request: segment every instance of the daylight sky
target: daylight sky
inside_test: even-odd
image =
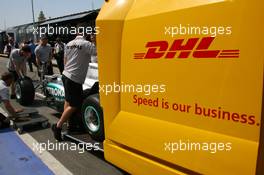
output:
[[[52,18],[80,12],[90,10],[92,9],[92,4],[94,4],[94,8],[96,9],[101,7],[104,1],[105,0],[34,0],[35,19],[37,20],[38,15],[41,10],[44,12],[46,18]],[[0,0],[0,30],[3,29],[14,26],[32,22],[33,21],[32,16],[31,4],[31,0]]]

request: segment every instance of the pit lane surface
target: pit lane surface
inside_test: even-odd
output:
[[[44,157],[44,163],[56,174],[61,174],[88,175],[121,175],[126,174],[117,168],[106,162],[103,158],[103,153],[98,151],[80,153],[80,150],[73,151],[71,150],[53,150],[42,153],[35,152],[35,154],[39,154],[40,157]],[[50,128],[45,129],[39,128],[33,128],[25,131],[25,133],[19,136],[32,150],[33,142],[42,143],[48,143],[48,142],[56,144],[57,143],[53,137],[52,133]],[[36,99],[35,103],[31,106],[37,109],[40,114],[48,118],[50,123],[56,123],[60,114],[55,110],[45,105],[40,99]],[[6,66],[8,58],[0,57],[0,74],[7,71]],[[28,76],[29,76],[34,80],[38,79],[36,69],[33,65],[34,73],[28,72]],[[17,107],[21,107],[15,100],[11,100],[13,105]],[[54,72],[58,74],[58,69],[54,67]],[[70,142],[64,142],[70,145],[73,144]],[[0,105],[1,110],[3,109],[3,105]],[[1,161],[0,164],[1,167]]]

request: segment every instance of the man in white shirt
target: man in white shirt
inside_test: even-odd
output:
[[[89,64],[91,61],[91,55],[93,55],[95,51],[94,47],[93,47],[91,42],[87,41],[83,36],[79,35],[76,38],[68,43],[65,48],[65,67],[62,78],[64,86],[65,92],[65,98],[64,111],[60,119],[57,123],[52,125],[52,130],[56,139],[60,141],[61,139],[61,130],[63,123],[67,121],[78,108],[82,104],[83,98],[83,91],[82,86],[85,80],[88,69]]]
[[[14,109],[14,108],[11,104],[9,98],[9,89],[8,87],[12,84],[14,79],[12,73],[8,72],[6,72],[2,74],[0,82],[0,104],[3,103],[6,109],[9,113],[10,116],[15,117],[17,116],[16,112],[17,113],[22,111],[22,109],[17,109],[19,110]],[[9,127],[9,123],[10,125],[9,119],[4,116],[4,115],[0,113],[0,129],[3,128]]]
[[[8,43],[5,47],[4,50],[4,54],[8,55],[8,57],[9,57],[13,49],[17,49],[18,48],[18,44],[13,41],[15,40],[11,37],[8,38]]]

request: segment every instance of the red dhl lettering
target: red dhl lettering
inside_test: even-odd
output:
[[[215,38],[216,37],[205,37],[201,38],[191,38],[187,40],[185,44],[182,43],[186,40],[184,39],[175,39],[171,45],[166,41],[156,41],[148,42],[145,47],[147,48],[147,52],[145,53],[135,53],[134,55],[134,59],[161,59],[159,58],[171,59],[175,58],[184,59],[192,57],[195,58],[239,58],[240,50],[236,49],[237,50],[225,50],[227,49],[221,50],[209,50],[209,49]]]

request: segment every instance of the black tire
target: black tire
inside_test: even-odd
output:
[[[103,115],[103,111],[100,105],[99,100],[99,96],[98,94],[94,94],[87,97],[83,102],[81,112],[82,120],[84,127],[86,130],[94,140],[101,142],[104,140],[104,128]]]
[[[22,79],[18,79],[15,85],[16,97],[17,101],[22,105],[31,105],[33,103],[35,95],[35,91],[34,86],[31,79],[29,77],[25,77]]]

